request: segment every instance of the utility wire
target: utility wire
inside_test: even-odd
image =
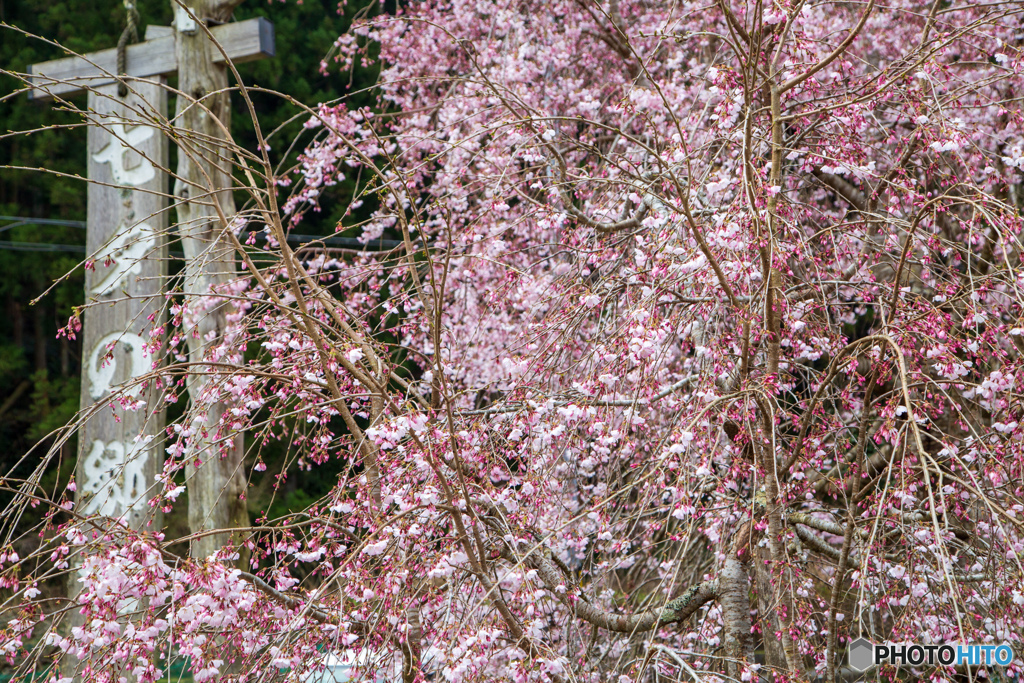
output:
[[[84,253],[86,247],[79,245],[60,244],[50,243],[18,242],[4,241],[0,241],[0,250],[22,251],[33,252],[57,252]]]
[[[291,233],[287,237],[289,243],[303,245],[318,243],[327,248],[337,247],[365,251],[387,251],[404,245],[404,241],[379,239],[364,243],[357,238],[340,236],[321,236]],[[19,251],[85,253],[85,245],[5,241],[0,240],[0,249]],[[15,227],[26,225],[57,226],[80,228],[86,228],[86,222],[69,220],[47,219],[0,215],[0,221],[12,221],[11,224],[0,227],[0,233]]]
[[[15,216],[0,215],[0,221],[14,221],[11,225],[0,227],[0,231],[4,231],[16,227],[23,225],[51,225],[80,228],[85,230],[87,223],[83,221],[34,218]]]

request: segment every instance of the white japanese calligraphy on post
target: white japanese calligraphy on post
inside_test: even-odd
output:
[[[127,277],[141,272],[141,260],[156,247],[158,236],[153,228],[146,223],[139,223],[133,231],[128,231],[122,222],[118,228],[118,232],[106,247],[96,255],[96,263],[102,267],[107,267],[99,282],[90,289],[94,295],[106,295],[122,288]]]
[[[95,439],[84,462],[85,479],[82,486],[85,501],[81,510],[85,514],[99,514],[107,516],[119,516],[137,505],[146,489],[146,447],[152,437],[139,440],[126,454],[125,444],[116,442],[108,443]]]
[[[140,187],[154,178],[157,173],[151,162],[139,153],[140,146],[154,135],[154,129],[147,126],[136,126],[129,131],[124,122],[109,124],[110,139],[106,146],[92,156],[94,161],[101,163],[109,163],[114,183],[118,185],[129,185],[133,187]],[[126,157],[137,157],[134,164],[129,168]]]
[[[95,257],[96,263],[103,268],[99,282],[90,287],[94,295],[106,295],[124,287],[125,279],[131,275],[140,273],[142,259],[157,245],[157,233],[148,223],[141,222],[133,226],[121,220],[112,239]],[[139,187],[153,180],[156,175],[156,169],[140,150],[140,146],[147,142],[154,134],[154,129],[147,126],[136,126],[129,129],[124,121],[108,125],[109,141],[100,151],[92,155],[93,161],[100,164],[108,164],[114,184]]]
[[[84,465],[82,489],[84,503],[83,512],[114,516],[129,512],[144,502],[141,498],[146,489],[146,475],[149,456],[147,446],[154,437],[137,435],[138,442],[128,444],[116,441],[92,440]],[[96,344],[88,358],[86,368],[89,395],[95,400],[114,394],[132,399],[140,394],[142,385],[138,378],[148,370],[145,340],[137,334],[115,332],[102,337]],[[118,373],[124,380],[115,385],[115,377]],[[135,402],[135,411],[145,407]],[[126,367],[119,368],[118,356]]]
[[[160,119],[165,105],[166,91],[157,84],[137,83],[127,101],[118,97],[114,84],[91,92],[89,109],[94,113],[88,151],[90,185],[87,247],[94,267],[86,273],[86,292],[98,305],[86,310],[83,333],[82,406],[96,406],[82,430],[82,449],[78,468],[79,503],[82,513],[122,518],[135,529],[154,514],[147,501],[155,492],[163,418],[156,383],[143,381],[158,358],[147,350],[150,326],[162,309],[162,287],[166,271],[162,233],[166,227],[167,185],[167,145],[165,136],[147,122]],[[162,113],[147,116],[148,108]]]
[[[145,341],[138,335],[131,333],[119,333],[115,332],[107,335],[99,340],[89,357],[87,371],[90,384],[90,395],[96,400],[110,393],[113,387],[113,380],[117,367],[116,359],[110,352],[118,343],[130,351],[131,371],[124,371],[127,379],[124,393],[128,396],[136,396],[142,387],[134,379],[145,371]]]

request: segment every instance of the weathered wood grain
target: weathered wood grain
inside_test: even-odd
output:
[[[229,80],[226,68],[216,63],[217,48],[202,31],[178,35],[179,90],[184,94],[177,98],[174,122],[179,149],[174,192],[178,231],[185,258],[182,288],[188,310],[205,312],[195,321],[198,334],[186,334],[190,359],[200,371],[187,374],[190,397],[202,397],[212,383],[224,380],[202,372],[200,362],[210,357],[212,349],[224,341],[230,330],[229,318],[234,308],[227,302],[212,308],[207,305],[210,292],[238,278],[234,251],[222,233],[235,215],[231,160],[224,150],[230,149],[231,100],[227,89]],[[195,435],[186,462],[190,530],[194,533],[248,526],[248,512],[244,497],[247,488],[243,433],[222,434],[222,417],[229,407],[219,402],[196,416],[188,426]],[[205,559],[229,541],[239,548],[240,538],[227,533],[203,535],[190,544],[190,555]],[[184,0],[194,16],[216,17],[232,10],[231,0]],[[204,107],[194,106],[200,98]]]
[[[99,407],[80,429],[76,510],[84,514],[99,514],[124,519],[132,528],[143,529],[151,520],[159,530],[158,509],[146,503],[157,491],[156,475],[162,470],[164,413],[162,393],[151,387],[143,392],[132,380],[151,371],[154,358],[141,347],[150,340],[149,330],[160,322],[166,273],[167,183],[168,143],[161,130],[131,124],[140,110],[160,119],[165,116],[167,100],[161,77],[136,83],[126,100],[118,99],[116,83],[89,92],[88,106],[93,118],[88,134],[88,212],[87,251],[95,266],[85,274],[86,301],[95,303],[83,313],[83,377],[80,403],[86,412],[95,405]],[[127,396],[146,401],[138,411],[122,408],[118,398]]]
[[[84,89],[103,86],[117,81],[116,47],[86,55],[59,59],[33,65],[29,68],[30,82],[35,88],[30,92],[30,99],[41,101],[57,96],[66,97],[81,93]],[[237,64],[275,55],[273,23],[264,18],[255,18],[244,21],[229,23],[213,27],[210,31],[216,41],[223,49],[223,53],[215,48],[212,57],[215,63],[223,64],[226,57]],[[129,46],[126,51],[126,74],[131,79],[170,75],[177,70],[175,38],[173,32],[154,31],[159,37]]]

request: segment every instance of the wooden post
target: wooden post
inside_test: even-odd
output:
[[[152,381],[144,392],[137,378],[150,372],[161,352],[148,353],[151,342],[149,330],[160,324],[166,268],[167,189],[168,144],[161,130],[140,123],[140,119],[165,120],[167,99],[162,75],[147,82],[135,81],[126,99],[119,98],[116,84],[101,85],[88,92],[88,179],[87,249],[94,266],[85,272],[86,301],[93,303],[83,314],[82,342],[83,346],[81,403],[86,419],[79,429],[79,450],[76,471],[76,511],[85,515],[101,515],[127,525],[134,530],[162,529],[161,507],[149,507],[148,500],[160,492],[157,478],[163,466],[164,395]],[[77,681],[87,678],[74,657],[67,657],[62,663],[63,673]],[[68,580],[68,598],[74,601],[81,587],[74,573]],[[83,625],[83,617],[73,609],[68,629]]]
[[[88,105],[94,125],[89,134],[89,202],[87,248],[97,267],[86,276],[87,300],[107,301],[111,304],[87,309],[83,323],[84,348],[82,406],[105,405],[82,427],[76,507],[81,513],[123,517],[136,530],[152,520],[145,503],[161,468],[160,438],[164,424],[156,395],[149,391],[146,408],[133,412],[122,409],[114,400],[131,392],[117,387],[151,370],[152,358],[144,352],[149,315],[159,310],[165,266],[163,234],[167,225],[167,140],[144,120],[166,121],[166,92],[161,86],[164,76],[175,73],[185,59],[180,88],[190,95],[227,87],[225,60],[240,63],[275,55],[273,24],[262,18],[233,23],[211,22],[210,34],[188,21],[188,14],[177,7],[178,32],[161,26],[147,29],[147,41],[126,48],[126,71],[131,92],[124,103],[117,99],[116,49],[41,63],[30,67],[31,97],[37,100],[70,96],[89,89]],[[184,146],[178,166],[189,166],[188,181],[174,190],[185,200],[178,213],[186,255],[186,287],[193,300],[209,291],[209,287],[233,276],[233,256],[223,248],[205,249],[218,226],[209,199],[214,196],[227,216],[234,216],[229,170],[220,168],[223,162],[210,160],[209,139],[222,139],[222,131],[208,132],[214,123],[204,110],[214,104],[214,115],[227,124],[231,108],[227,93],[220,93],[184,114],[178,122]],[[238,514],[221,515],[229,496],[202,494],[240,475],[241,438],[239,434],[230,469],[222,475],[207,466],[199,477],[189,471],[190,491],[203,480],[189,515],[195,530],[234,522]],[[213,312],[199,326],[222,329],[224,312]],[[210,171],[215,188],[195,179]],[[213,74],[211,82],[195,83],[199,74]],[[205,141],[189,146],[191,134],[197,134]],[[191,344],[190,355],[197,361],[202,352]],[[217,460],[204,451],[199,458],[214,464]],[[200,543],[202,555],[215,540]],[[199,7],[201,18],[218,19]],[[178,112],[189,106],[179,98]]]
[[[181,131],[175,192],[177,223],[186,260],[184,286],[186,309],[192,314],[198,334],[187,334],[190,361],[200,372],[189,373],[187,380],[192,403],[201,405],[188,426],[193,434],[192,449],[187,454],[186,476],[189,498],[189,526],[192,533],[249,526],[245,495],[247,479],[243,466],[244,442],[242,433],[227,433],[221,419],[228,406],[203,397],[216,394],[216,377],[204,372],[201,363],[210,359],[212,349],[228,340],[230,315],[236,312],[229,300],[210,307],[211,293],[237,278],[234,248],[225,235],[235,217],[232,142],[230,138],[231,103],[227,68],[219,58],[220,50],[198,23],[214,25],[229,21],[238,0],[170,0],[176,16],[179,89],[174,124]],[[191,556],[200,558],[209,556],[233,539],[228,533],[200,536],[190,545]],[[221,362],[241,362],[241,358],[217,356]]]
[[[162,76],[150,82],[135,82],[127,98],[120,100],[115,84],[101,86],[89,92],[88,107],[93,124],[88,131],[88,211],[87,250],[95,264],[85,275],[86,299],[100,304],[85,309],[82,334],[83,350],[82,408],[101,407],[80,428],[77,470],[78,512],[122,519],[136,530],[155,520],[159,531],[158,508],[150,508],[146,501],[155,493],[156,477],[161,468],[163,425],[162,395],[152,386],[145,392],[132,380],[153,370],[154,358],[146,350],[151,341],[148,333],[162,308],[163,281],[166,276],[167,174],[168,153],[166,136],[152,126],[139,125],[137,111],[145,111],[158,121],[165,117],[167,99]],[[125,410],[121,402],[144,401],[137,410]]]
[[[152,124],[167,121],[165,77],[177,71],[182,33],[163,27],[149,27],[146,41],[126,48],[127,98],[119,99],[115,49],[30,66],[31,99],[42,100],[88,92],[88,198],[87,251],[95,267],[86,273],[86,300],[95,303],[84,312],[81,404],[87,417],[81,427],[77,473],[76,512],[116,519],[137,530],[162,526],[158,507],[149,507],[148,500],[159,491],[158,476],[162,469],[164,416],[163,395],[152,382],[144,392],[136,379],[150,372],[160,354],[148,354],[149,330],[159,325],[166,266],[166,233],[168,221],[168,139]],[[208,44],[206,55],[220,75],[225,73],[224,61],[243,62],[274,55],[273,25],[263,18],[215,26],[209,31],[223,50],[210,48],[214,42],[198,27]],[[69,657],[62,664],[63,675],[81,679],[78,662]],[[229,186],[218,179],[223,208],[234,214]],[[203,504],[214,506],[209,517],[219,522],[216,505],[224,503],[203,498]],[[225,93],[217,115],[226,117],[231,109]],[[178,124],[186,141],[192,132],[207,133],[203,125],[191,130]],[[185,227],[186,257],[202,260],[187,246],[191,228]],[[68,587],[71,600],[78,594],[78,581],[72,576]],[[201,266],[187,264],[186,273],[205,272],[207,260]],[[73,609],[70,614],[72,626],[82,617]],[[179,156],[190,156],[194,150],[184,148]],[[179,223],[193,214],[179,212]],[[234,262],[225,255],[214,262]],[[189,274],[188,282],[199,282]]]

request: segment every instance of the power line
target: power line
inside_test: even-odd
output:
[[[76,245],[47,243],[0,241],[0,250],[22,251],[33,252],[57,252],[84,253],[85,249],[85,245]]]
[[[314,235],[289,233],[287,237],[289,243],[307,244],[315,242],[320,242],[327,246],[349,247],[360,250],[375,251],[385,251],[403,246],[405,242],[398,240],[391,240],[379,239],[364,243],[357,238],[338,236],[327,236],[323,237]]]
[[[85,229],[88,224],[84,221],[54,219],[32,218],[28,217],[0,215],[0,221],[14,221],[11,225],[0,227],[0,231],[6,230],[23,225],[50,225],[70,227]]]
[[[404,241],[380,239],[364,242],[357,238],[334,235],[329,236],[289,233],[287,237],[288,242],[302,246],[309,244],[318,243],[327,248],[335,247],[363,251],[387,251],[403,246]],[[39,252],[58,252],[85,253],[85,246],[81,245],[6,241],[0,240],[0,250]],[[58,226],[80,228],[86,228],[87,224],[83,221],[62,220],[0,215],[0,221],[14,221],[10,224],[0,227],[0,232],[24,225]]]

